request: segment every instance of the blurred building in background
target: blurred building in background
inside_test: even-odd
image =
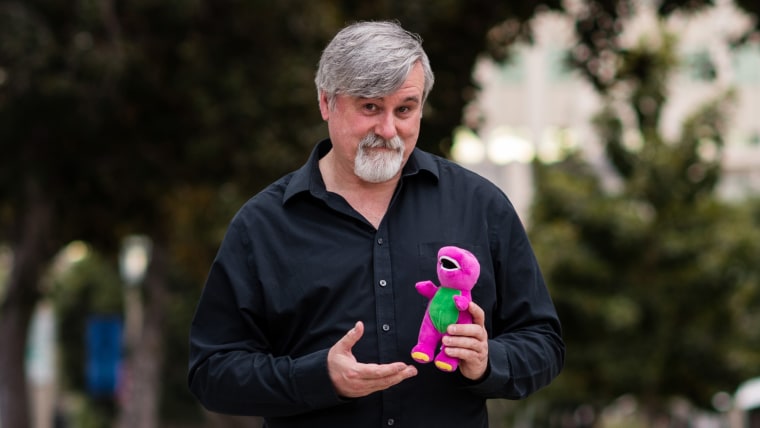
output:
[[[500,185],[510,197],[524,221],[528,221],[528,209],[533,195],[529,162],[536,156],[547,163],[557,159],[563,147],[578,147],[600,172],[610,180],[603,147],[593,128],[591,120],[601,107],[601,100],[589,83],[567,68],[564,59],[574,46],[573,22],[566,16],[546,12],[534,20],[534,44],[515,47],[509,62],[503,66],[484,58],[475,71],[475,79],[483,88],[477,100],[470,105],[465,117],[466,124],[479,130],[477,135],[464,128],[455,133],[452,157]],[[718,190],[720,196],[734,201],[760,191],[760,101],[760,42],[757,38],[735,49],[728,43],[749,32],[752,26],[750,19],[735,8],[731,1],[716,1],[716,6],[689,17],[676,15],[669,18],[666,28],[679,36],[680,71],[670,84],[671,93],[663,112],[662,135],[669,140],[677,139],[683,119],[701,105],[729,88],[735,88],[737,96],[723,154],[723,174]],[[643,37],[651,38],[651,43],[657,43],[659,28],[655,12],[643,9],[625,28],[620,41],[632,45]]]

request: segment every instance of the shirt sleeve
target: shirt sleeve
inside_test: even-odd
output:
[[[562,339],[560,322],[524,228],[516,214],[500,217],[506,221],[496,222],[502,227],[494,229],[491,250],[494,256],[496,291],[499,296],[490,321],[489,342],[489,365],[485,378],[468,386],[474,393],[490,398],[522,399],[550,383],[560,372],[564,364],[565,346]]]
[[[190,352],[188,382],[190,390],[208,410],[230,414],[272,417],[293,415],[337,405],[343,402],[334,389],[327,370],[327,349],[298,357],[273,355],[265,333],[266,327],[250,302],[256,300],[256,283],[247,259],[250,252],[250,242],[241,223],[233,220],[210,271],[190,328]]]

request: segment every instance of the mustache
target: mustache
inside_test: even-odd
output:
[[[386,139],[379,136],[373,133],[370,133],[361,140],[359,144],[360,148],[385,148],[398,151],[403,150],[404,146],[403,142],[397,135],[390,139]]]

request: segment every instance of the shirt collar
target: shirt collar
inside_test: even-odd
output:
[[[306,163],[300,168],[293,173],[291,179],[287,185],[283,198],[283,204],[290,200],[294,196],[302,192],[308,192],[317,197],[322,197],[327,193],[325,185],[318,167],[318,163],[321,158],[328,153],[332,146],[330,139],[324,139],[316,145]],[[402,174],[402,178],[413,176],[422,172],[430,174],[437,182],[439,175],[439,168],[432,155],[417,148],[415,148],[403,169]]]

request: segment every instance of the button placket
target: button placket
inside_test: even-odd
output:
[[[390,243],[386,228],[383,224],[374,237],[373,259],[374,285],[373,290],[375,295],[376,313],[376,321],[375,328],[378,335],[378,360],[382,362],[396,361],[398,356],[396,331],[393,327],[396,321],[392,271],[392,261]],[[392,390],[387,390],[382,392],[383,421],[386,426],[400,426],[394,417],[400,414],[401,408],[398,393]]]

